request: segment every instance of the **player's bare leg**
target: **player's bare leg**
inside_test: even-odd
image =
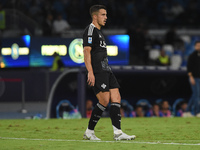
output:
[[[101,104],[105,107],[107,107],[108,104],[110,100],[110,92],[99,92],[96,96],[100,104]]]
[[[100,139],[96,137],[94,133],[94,129],[97,123],[101,117],[102,114],[106,108],[109,102],[110,98],[110,92],[100,92],[95,96],[97,97],[99,101],[93,110],[88,126],[88,128],[87,128],[83,137],[84,139],[91,140],[100,140]]]
[[[121,127],[121,116],[120,111],[121,103],[120,105],[121,101],[121,97],[119,91],[119,89],[117,88],[113,89],[110,89],[111,101],[110,113],[110,117],[112,122],[114,134],[114,139],[117,140],[131,140],[136,139],[134,138],[137,136],[133,135],[130,136],[122,132]]]

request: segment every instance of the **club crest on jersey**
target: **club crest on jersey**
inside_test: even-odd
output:
[[[91,44],[92,44],[92,37],[88,37],[88,43]]]

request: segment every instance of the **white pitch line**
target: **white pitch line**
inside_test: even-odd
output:
[[[200,143],[195,144],[187,143],[170,143],[154,142],[147,142],[131,141],[99,141],[83,140],[73,140],[57,139],[38,139],[24,138],[20,138],[4,137],[0,137],[0,139],[9,140],[25,140],[29,141],[27,140],[34,141],[49,141],[64,142],[86,142],[101,143],[122,143],[137,144],[158,144],[173,145],[185,145],[196,146],[200,146]]]

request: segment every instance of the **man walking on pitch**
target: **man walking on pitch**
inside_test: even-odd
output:
[[[88,74],[88,78],[87,82],[92,88],[96,96],[99,101],[94,108],[87,128],[83,137],[84,139],[91,140],[101,140],[94,135],[94,129],[102,114],[108,105],[109,101],[111,101],[110,112],[110,117],[112,122],[114,133],[114,140],[131,140],[135,139],[135,135],[130,136],[122,132],[121,127],[121,120],[120,109],[121,97],[119,91],[119,85],[117,81],[108,64],[106,44],[105,39],[100,29],[103,26],[105,26],[107,18],[107,14],[105,6],[101,5],[95,5],[90,8],[90,14],[92,18],[92,22],[85,30],[83,36],[84,59]]]
[[[192,91],[192,95],[189,101],[187,109],[187,112],[191,113],[193,107],[194,109],[194,115],[197,115],[195,116],[200,117],[200,41],[196,41],[195,44],[195,51],[190,55],[188,59],[187,70]],[[189,115],[190,114],[186,113],[182,115],[189,116]]]

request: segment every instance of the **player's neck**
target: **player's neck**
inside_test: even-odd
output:
[[[101,27],[97,22],[93,21],[91,22],[94,24],[97,29],[101,30]]]

